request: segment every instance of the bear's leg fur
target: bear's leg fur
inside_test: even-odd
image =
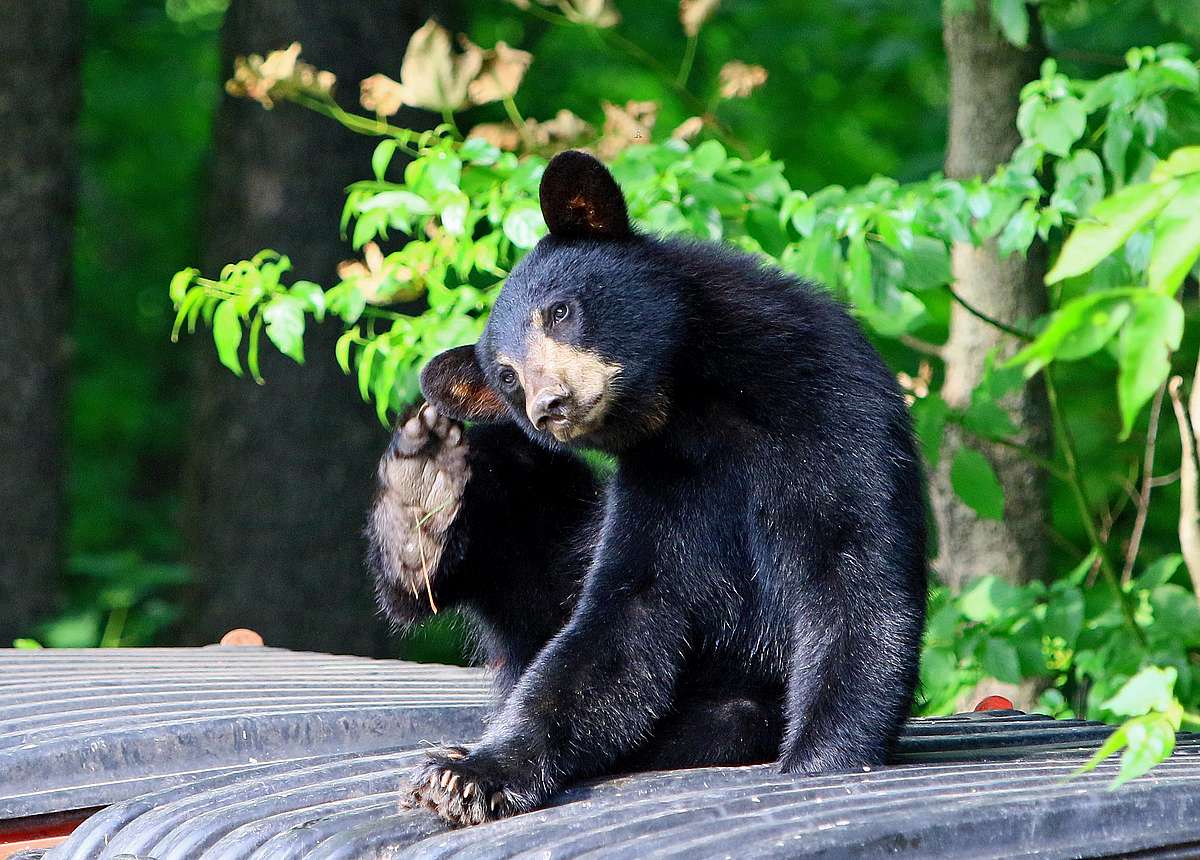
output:
[[[773,761],[778,757],[783,727],[783,716],[779,698],[740,694],[721,695],[715,692],[690,697],[676,704],[672,711],[657,724],[650,741],[620,762],[616,769],[631,772],[651,770],[762,763]]]
[[[783,772],[813,774],[852,770],[884,764],[909,712],[918,672],[919,646],[923,620],[923,596],[914,586],[923,564],[918,543],[882,539],[896,524],[881,522],[860,530],[837,547],[828,547],[812,567],[827,572],[810,580],[811,593],[801,595],[793,633],[791,663],[785,705],[786,727],[779,766]],[[829,591],[835,581],[846,592],[840,599],[821,601],[818,594]]]

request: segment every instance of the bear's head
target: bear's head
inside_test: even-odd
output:
[[[650,242],[631,228],[622,191],[606,168],[590,155],[570,150],[554,157],[541,179],[540,204],[549,232],[510,274],[497,299],[480,342],[439,353],[422,371],[421,386],[426,399],[445,414],[460,420],[516,422],[534,438],[550,446],[575,443],[616,451],[662,426],[667,416],[667,380],[683,315],[670,276],[657,261]]]

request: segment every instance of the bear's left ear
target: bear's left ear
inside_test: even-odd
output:
[[[443,414],[457,420],[492,422],[508,420],[508,413],[502,401],[489,386],[478,363],[474,345],[466,345],[445,351],[434,357],[421,372],[420,387],[427,401]]]
[[[545,169],[540,186],[540,203],[543,216],[551,234],[565,238],[597,238],[620,239],[630,236],[630,228],[626,205],[622,192],[607,168],[594,157],[580,151],[570,150],[557,154]]]

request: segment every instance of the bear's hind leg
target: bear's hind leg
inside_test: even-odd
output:
[[[723,695],[715,692],[701,696],[688,696],[656,725],[651,739],[620,762],[616,769],[620,771],[662,770],[709,766],[756,764],[772,761],[777,758],[783,731],[782,705],[778,697],[733,694]]]

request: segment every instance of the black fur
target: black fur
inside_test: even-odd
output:
[[[531,809],[574,780],[627,767],[663,767],[778,760],[783,771],[812,774],[882,764],[910,710],[927,594],[922,478],[906,409],[891,373],[845,310],[821,290],[724,246],[629,234],[618,240],[589,234],[573,220],[566,234],[546,237],[509,277],[475,353],[483,375],[507,409],[507,423],[473,426],[468,433],[472,474],[445,553],[432,578],[443,605],[459,605],[480,620],[484,649],[512,686],[479,745],[437,753],[418,777],[411,797],[454,823],[471,823]],[[620,366],[616,398],[602,427],[579,442],[617,454],[617,474],[601,488],[573,453],[529,424],[518,396],[498,383],[494,355],[517,347],[533,310],[566,301],[573,310],[570,327],[554,335]],[[552,164],[546,173],[554,188],[574,187]],[[393,617],[408,622],[412,614],[384,600]],[[375,567],[387,599],[387,572]],[[595,211],[618,210],[609,199]]]

